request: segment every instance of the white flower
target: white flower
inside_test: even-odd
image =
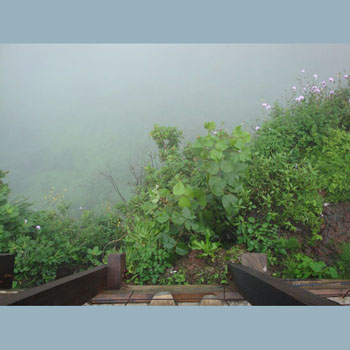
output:
[[[78,209],[82,210],[84,209],[80,206],[80,208]]]
[[[294,85],[292,88],[295,92],[296,88]]]
[[[38,225],[37,224],[36,229],[40,230],[42,228]]]
[[[305,70],[303,69],[302,68],[301,73],[305,73]]]
[[[318,77],[318,76],[319,75],[315,74],[313,76],[316,81]]]
[[[258,126],[256,127],[255,128],[256,132],[257,131],[261,128]]]
[[[28,224],[26,223],[28,222],[26,218],[24,221],[24,224]]]
[[[329,203],[324,203],[323,205],[324,207],[328,207],[329,205]]]

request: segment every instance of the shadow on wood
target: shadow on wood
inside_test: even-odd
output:
[[[284,306],[310,305],[329,306],[337,306],[338,304],[326,299],[313,294],[306,290],[293,286],[282,280],[270,276],[265,273],[256,270],[249,267],[233,263],[228,263],[228,270],[240,294],[252,305],[271,306],[275,305]]]

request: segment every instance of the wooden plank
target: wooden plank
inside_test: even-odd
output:
[[[253,305],[314,305],[333,306],[338,304],[324,298],[318,296],[304,289],[296,287],[282,280],[269,276],[269,275],[253,269],[249,267],[233,263],[228,263],[228,270],[232,277],[239,292],[247,301]]]
[[[14,266],[15,254],[0,254],[0,289],[11,289],[12,287],[13,278],[14,270]]]
[[[130,300],[129,299],[132,293],[132,291],[125,291],[123,292],[110,294],[112,293],[103,293],[105,292],[100,293],[93,297],[90,301],[91,304],[105,304],[112,303],[110,304],[119,303],[125,303]]]
[[[43,305],[47,306],[54,305],[82,305],[88,301],[101,291],[105,289],[107,285],[107,265],[102,265],[89,270],[65,277],[49,283],[23,291],[15,295],[3,297],[0,301],[0,305],[27,305],[36,306]]]
[[[247,266],[259,271],[263,272],[267,272],[267,258],[266,254],[258,253],[245,253],[240,256],[242,265]]]
[[[341,296],[350,295],[350,290],[349,288],[347,289],[318,289],[308,290],[312,293],[320,296],[327,297],[333,297]]]
[[[301,288],[305,288],[310,290],[313,289],[340,289],[349,288],[350,290],[350,282],[341,281],[337,282],[324,282],[320,281],[310,282],[306,283],[302,281],[294,282],[292,283],[293,285]]]
[[[125,260],[125,254],[110,254],[108,257],[108,270],[107,285],[108,289],[120,289],[124,275],[126,267]]]

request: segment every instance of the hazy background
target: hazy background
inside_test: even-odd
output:
[[[265,115],[260,103],[265,102],[272,104],[275,100],[291,94],[293,85],[298,86],[297,77],[303,68],[309,76],[315,73],[319,74],[319,80],[350,71],[350,45],[268,45],[264,44],[200,45],[140,45],[126,44],[104,45],[98,44],[76,45],[36,45],[0,45],[0,169],[10,171],[8,178],[13,195],[25,195],[39,208],[46,208],[44,197],[54,185],[54,192],[65,193],[65,198],[72,202],[73,210],[93,208],[108,200],[115,201],[119,198],[98,171],[106,171],[108,162],[125,196],[131,195],[127,185],[132,179],[129,173],[129,163],[136,164],[144,158],[147,151],[155,150],[149,134],[155,123],[167,126],[176,126],[183,130],[187,139],[203,133],[203,123],[207,121],[224,122],[227,128],[244,123],[248,126],[256,126]]]

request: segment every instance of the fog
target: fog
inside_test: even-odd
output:
[[[261,106],[262,102],[272,103],[292,93],[292,86],[297,84],[297,77],[303,68],[310,77],[316,72],[321,80],[350,70],[350,45],[257,45],[247,44],[217,45],[137,45],[131,44],[97,45],[0,45],[0,169],[9,171],[8,180],[13,196],[24,195],[38,208],[45,208],[47,204],[44,198],[53,186],[56,193],[64,193],[66,199],[72,202],[72,210],[96,208],[106,201],[117,202],[118,196],[100,172],[106,172],[108,163],[123,193],[127,197],[131,195],[128,183],[133,181],[129,171],[129,164],[138,164],[155,148],[149,134],[155,123],[167,126],[176,126],[183,130],[187,141],[203,132],[203,124],[207,121],[222,123],[229,129],[242,123],[248,128],[259,124],[266,116]]]

